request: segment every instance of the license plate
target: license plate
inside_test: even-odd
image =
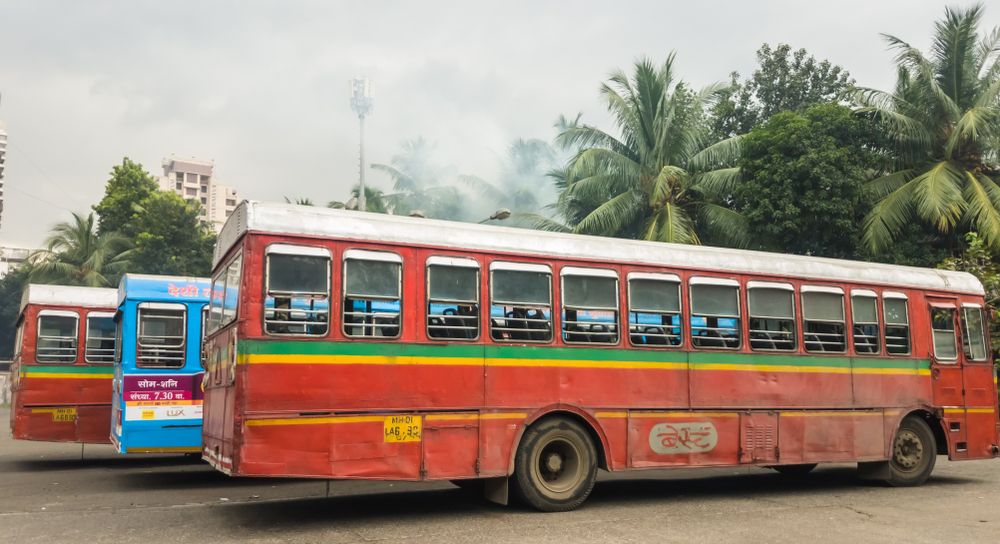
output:
[[[52,415],[52,420],[58,422],[71,422],[75,421],[77,413],[76,408],[58,408],[53,410]]]
[[[392,416],[386,416],[384,420],[384,442],[420,442],[422,433],[422,417],[413,415],[396,415]]]

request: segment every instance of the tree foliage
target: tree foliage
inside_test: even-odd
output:
[[[136,233],[129,271],[138,273],[201,276],[210,275],[215,234],[199,217],[200,210],[197,202],[183,199],[174,193],[164,192],[155,192],[140,203],[138,212],[131,226]]]
[[[732,72],[730,86],[722,91],[720,99],[712,109],[712,130],[717,140],[748,132],[779,112],[786,111],[801,112],[813,105],[837,101],[845,96],[853,82],[846,70],[825,60],[818,61],[804,49],[792,50],[791,45],[781,44],[774,48],[765,43],[757,51],[758,67],[749,78],[741,82],[739,73]]]
[[[938,267],[943,269],[968,272],[977,277],[984,286],[986,306],[990,314],[989,324],[991,335],[992,351],[996,353],[1000,352],[1000,296],[1000,266],[995,262],[993,254],[983,238],[978,233],[970,232],[965,235],[966,247],[961,256],[944,259]]]
[[[44,248],[33,253],[30,258],[32,265],[30,277],[32,282],[94,287],[116,287],[120,277],[128,268],[130,255],[128,239],[116,232],[98,233],[94,214],[83,215],[74,213],[72,221],[60,223],[54,226],[49,237],[44,244]]]
[[[31,272],[30,264],[25,264],[15,270],[10,272],[0,280],[0,360],[9,359],[13,356],[17,317],[19,317],[20,305],[24,289],[28,285]]]
[[[895,51],[898,74],[896,88],[892,93],[871,89],[860,89],[854,94],[860,112],[878,122],[887,143],[885,173],[869,182],[868,187],[876,204],[864,222],[864,243],[874,252],[884,251],[898,239],[912,222],[920,221],[957,241],[964,230],[975,230],[992,249],[1000,249],[1000,197],[998,157],[1000,150],[1000,28],[979,36],[978,29],[983,10],[982,5],[966,9],[946,9],[944,19],[936,24],[932,48],[928,55],[899,38],[885,34],[885,39]]]
[[[128,236],[134,236],[131,226],[138,212],[138,205],[144,200],[158,190],[158,186],[151,176],[140,164],[124,157],[121,165],[114,166],[105,187],[105,195],[99,203],[93,206],[93,210],[99,215],[99,232],[118,232]]]
[[[674,54],[658,67],[646,58],[635,62],[632,76],[617,70],[601,88],[601,93],[617,125],[618,137],[591,125],[575,124],[561,133],[557,142],[580,149],[565,172],[563,197],[595,206],[582,212],[578,221],[570,225],[574,232],[684,243],[700,243],[702,233],[710,231],[735,243],[742,242],[743,222],[737,213],[719,203],[716,197],[729,191],[739,172],[732,164],[738,155],[739,143],[737,137],[708,147],[705,109],[711,106],[720,86],[710,86],[697,92],[676,78],[673,68]]]
[[[862,188],[873,159],[867,145],[868,127],[847,108],[834,104],[822,104],[808,108],[803,113],[779,112],[743,138],[743,155],[739,164],[743,176],[734,193],[734,206],[746,218],[752,237],[751,245],[761,249],[791,253],[846,258],[856,257],[860,231],[859,224],[869,209]]]
[[[387,174],[393,183],[394,193],[381,196],[390,210],[399,215],[406,215],[420,211],[424,216],[439,219],[463,219],[464,204],[457,188],[445,182],[451,175],[450,169],[441,166],[434,161],[434,145],[421,137],[403,142],[401,152],[392,157],[389,164],[376,163],[371,165],[372,169]]]

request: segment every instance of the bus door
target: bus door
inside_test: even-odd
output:
[[[983,305],[976,303],[963,302],[959,309],[959,322],[961,338],[961,352],[963,372],[963,387],[965,394],[966,455],[970,458],[994,457],[993,446],[997,443],[996,418],[997,399],[993,381],[994,370],[987,340]]]
[[[963,371],[963,355],[960,343],[959,311],[960,307],[956,299],[948,297],[928,297],[931,331],[932,348],[931,353],[931,374],[934,405],[943,409],[943,415],[950,458],[964,457],[967,445],[965,423],[965,393]]]

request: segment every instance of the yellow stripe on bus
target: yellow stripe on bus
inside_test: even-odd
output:
[[[976,408],[947,408],[943,410],[946,415],[961,415],[969,413],[993,413],[995,410],[991,407],[980,407]]]
[[[419,417],[422,414],[383,414],[379,415],[347,416],[286,418],[262,419],[250,419],[246,421],[246,426],[308,425],[327,424],[362,423],[384,422],[386,418],[399,415],[415,415]],[[502,413],[467,414],[428,414],[423,416],[428,420],[485,420],[524,419],[528,417],[528,413],[518,412],[506,412]]]
[[[842,417],[865,416],[881,416],[884,414],[879,411],[852,411],[847,410],[843,411],[779,411],[781,417]]]

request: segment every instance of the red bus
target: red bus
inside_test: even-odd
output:
[[[31,284],[24,291],[16,330],[15,351],[11,367],[12,391],[11,430],[14,439],[92,443],[110,443],[112,383],[116,341],[114,316],[117,305],[117,291],[113,289]]]
[[[204,458],[226,474],[245,476],[481,481],[489,498],[505,504],[509,489],[534,508],[552,511],[576,508],[591,493],[597,468],[613,471],[673,467],[760,465],[786,472],[808,473],[818,462],[858,462],[862,475],[898,485],[923,484],[941,453],[956,461],[998,457],[997,393],[984,318],[983,286],[971,275],[957,272],[737,250],[592,237],[315,208],[243,202],[226,224],[217,241],[205,358]]]

